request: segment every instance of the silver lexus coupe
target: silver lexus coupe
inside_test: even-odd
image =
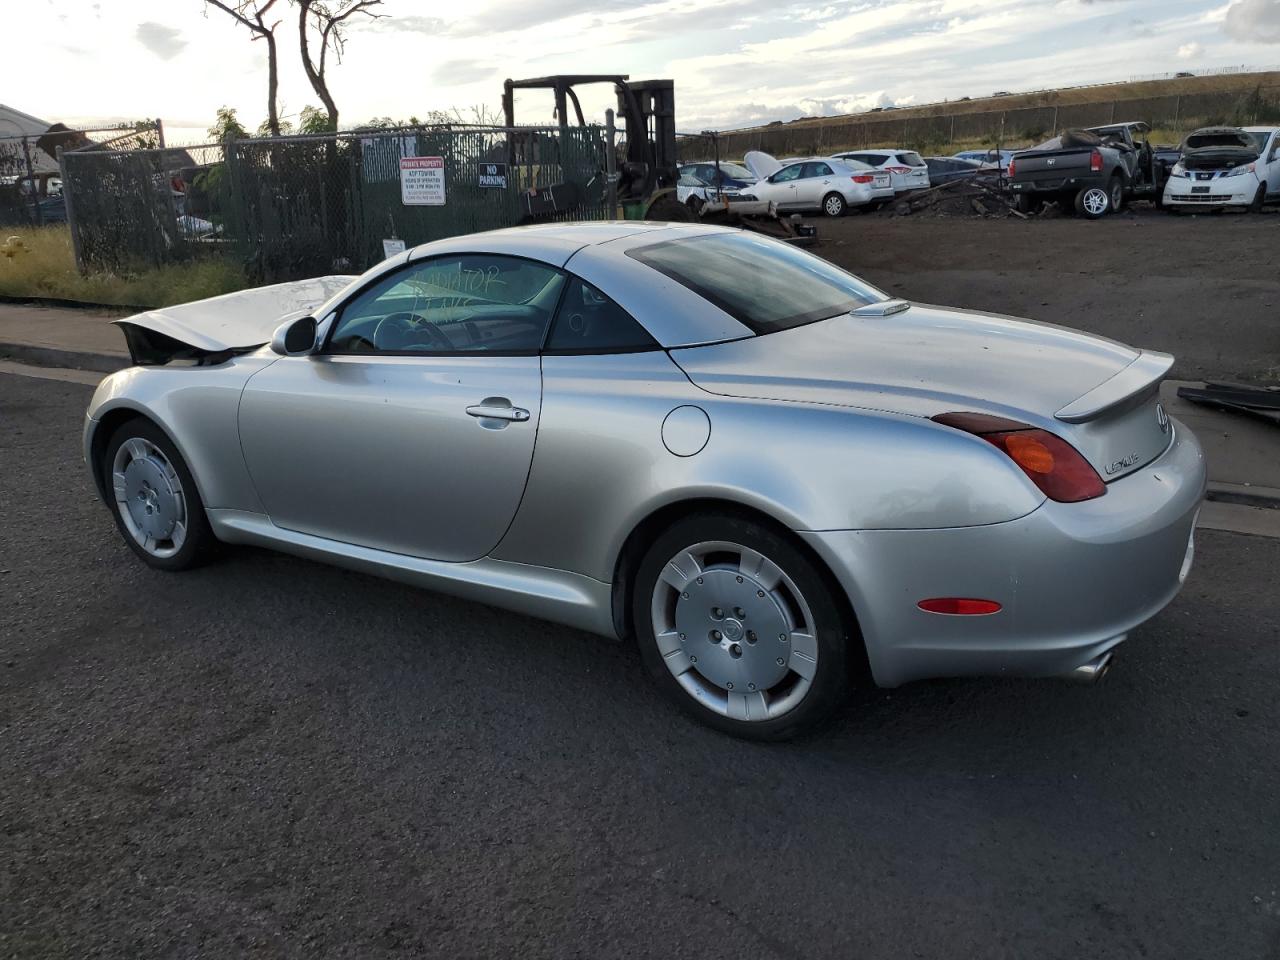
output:
[[[926,677],[983,674],[1095,678],[1105,672],[1114,647],[1171,601],[1188,574],[1207,472],[1196,438],[1161,408],[1157,390],[1173,359],[1056,326],[894,299],[822,259],[782,243],[728,228],[628,222],[532,226],[460,237],[409,249],[363,274],[276,285],[122,319],[134,365],[103,380],[86,413],[83,453],[128,546],[151,567],[180,571],[206,558],[217,542],[259,545],[409,582],[636,643],[659,687],[701,720],[736,735],[777,740],[829,715],[861,676],[887,687]]]

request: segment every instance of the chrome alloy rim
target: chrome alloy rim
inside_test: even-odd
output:
[[[112,467],[113,492],[119,514],[126,529],[136,542],[148,553],[159,558],[171,557],[181,549],[187,535],[187,505],[182,486],[175,469],[161,450],[148,440],[134,437],[122,444],[116,452]]]
[[[1087,190],[1082,201],[1083,205],[1088,212],[1095,215],[1100,215],[1106,211],[1110,203],[1108,195],[1102,188],[1095,187]]]
[[[834,196],[830,196],[826,202],[826,211],[829,215],[834,216],[840,212],[842,201]]]
[[[668,670],[687,693],[718,714],[740,721],[758,722],[778,717],[795,707],[807,693],[816,674],[818,651],[811,609],[797,587],[779,566],[755,550],[730,542],[704,542],[681,551],[664,566],[652,595],[651,616],[658,649]]]

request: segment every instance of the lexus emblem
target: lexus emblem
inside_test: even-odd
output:
[[[1156,403],[1156,417],[1158,425],[1162,433],[1168,433],[1170,424],[1168,416],[1161,402]]]

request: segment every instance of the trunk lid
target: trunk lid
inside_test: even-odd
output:
[[[670,353],[696,386],[713,393],[738,397],[842,405],[927,417],[955,411],[984,412],[1019,420],[1053,431],[1074,445],[1108,481],[1148,464],[1168,446],[1168,423],[1155,408],[1158,384],[1173,358],[1144,353],[1115,342],[1055,326],[989,314],[893,301],[874,303],[847,314],[773,334],[707,346],[675,350]]]

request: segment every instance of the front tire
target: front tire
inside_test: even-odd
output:
[[[197,566],[208,559],[216,543],[194,480],[185,462],[165,433],[151,421],[136,417],[121,425],[107,443],[102,464],[108,504],[117,526],[129,547],[150,567],[168,571],[178,571]]]
[[[1264,205],[1267,189],[1266,182],[1260,184],[1253,200],[1247,209],[1251,213],[1261,213]]]
[[[843,196],[835,191],[823,197],[822,208],[824,214],[830,217],[840,217],[844,215],[847,208],[847,204]]]
[[[757,740],[784,740],[829,718],[843,699],[848,685],[848,651],[853,632],[835,599],[836,593],[822,568],[784,532],[730,512],[685,517],[656,538],[638,566],[632,593],[632,617],[643,661],[662,691],[701,722],[738,737]]]

